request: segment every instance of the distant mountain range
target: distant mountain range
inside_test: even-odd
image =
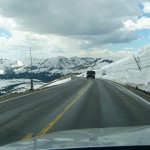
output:
[[[30,59],[13,61],[8,59],[0,59],[0,79],[7,79],[32,78],[38,79],[44,82],[52,81],[53,80],[64,75],[66,75],[72,73],[79,74],[87,71],[88,70],[95,70],[99,69],[104,66],[113,62],[119,60],[119,58],[100,58],[82,57],[84,58],[76,57],[68,58],[59,56],[59,57],[44,59],[39,59],[33,58],[32,64],[32,68],[31,65]]]

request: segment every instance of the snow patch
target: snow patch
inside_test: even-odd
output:
[[[2,69],[0,69],[0,74],[4,74],[6,72]]]
[[[57,81],[45,86],[45,87],[49,87],[57,85],[63,84],[67,82],[71,81],[71,78],[65,78],[67,79],[59,80]]]
[[[19,59],[17,62],[18,67],[19,66],[23,66],[24,65]]]

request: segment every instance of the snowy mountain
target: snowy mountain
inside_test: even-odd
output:
[[[30,88],[30,80],[28,79],[32,78],[38,82],[34,82],[35,85],[38,85],[38,87],[42,86],[44,83],[52,81],[62,76],[72,73],[76,74],[80,74],[87,71],[88,70],[94,69],[94,70],[98,69],[115,61],[119,59],[117,58],[96,58],[86,57],[82,58],[76,57],[69,58],[63,57],[54,57],[56,58],[39,59],[33,58],[32,64],[32,68],[31,65],[30,59],[20,60],[15,61],[7,59],[0,59],[0,95],[7,93],[19,91],[23,91]],[[8,83],[6,84],[3,83]]]
[[[24,64],[19,60],[18,61],[14,61],[7,59],[0,59],[0,74],[4,74],[11,73],[13,71],[19,70],[23,68]]]
[[[103,78],[107,79],[124,84],[132,86],[150,93],[150,80],[149,76],[150,70],[150,46],[142,49],[138,52],[134,54],[134,57],[130,56],[123,59],[115,58],[95,58],[87,57],[83,58],[75,57],[69,58],[63,57],[59,57],[44,59],[38,59],[34,58],[32,68],[31,67],[30,63],[30,59],[14,61],[6,59],[0,59],[0,95],[3,95],[3,93],[16,92],[16,88],[19,91],[29,89],[29,78],[34,78],[36,87],[44,86],[44,82],[48,82],[56,79],[62,76],[70,73],[74,73],[79,74],[84,73],[88,70],[96,70],[96,78]],[[31,74],[31,69],[33,70]]]
[[[32,62],[32,69],[30,64],[30,60],[22,61],[21,60],[15,61],[10,60],[6,59],[0,59],[0,74],[6,75],[7,74],[14,74],[29,73],[31,72],[31,69],[33,73],[39,73],[46,72],[50,74],[59,73],[63,75],[70,73],[80,73],[84,72],[89,69],[98,69],[119,59],[113,58],[96,58],[86,57],[82,58],[76,57],[69,58],[63,57],[56,57],[54,58],[42,59],[38,59],[34,58]]]

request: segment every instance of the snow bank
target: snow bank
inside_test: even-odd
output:
[[[59,80],[57,81],[45,86],[45,87],[49,87],[61,84],[71,81],[71,78],[65,78],[67,79]]]
[[[121,60],[111,64],[103,67],[99,70],[96,71],[97,76],[95,77],[99,78],[103,78],[111,80],[124,84],[129,85],[133,87],[137,87],[139,89],[143,90],[147,92],[150,92],[150,47],[148,47],[143,49],[133,56],[127,57]],[[135,55],[135,60],[134,58]]]

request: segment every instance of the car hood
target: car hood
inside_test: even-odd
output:
[[[35,137],[31,139],[14,143],[13,143],[0,147],[0,150],[41,150],[57,149],[62,148],[60,149],[71,148],[92,147],[122,146],[143,145],[150,145],[150,127],[149,125],[147,126],[125,127],[102,128],[86,129],[74,130],[64,131],[54,132],[43,136]]]

